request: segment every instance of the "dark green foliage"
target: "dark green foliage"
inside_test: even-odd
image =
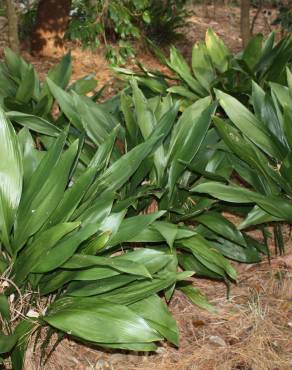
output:
[[[222,75],[228,71],[233,57],[210,30],[206,43],[210,54],[199,74],[195,76],[176,50],[172,49],[171,67],[182,80],[183,91],[189,91],[187,108],[171,94],[164,96],[157,94],[147,99],[135,80],[117,96],[103,104],[98,104],[85,94],[96,87],[91,77],[69,86],[71,66],[70,57],[66,56],[49,74],[42,83],[32,67],[7,49],[5,62],[1,63],[0,120],[0,242],[0,268],[24,295],[28,290],[39,293],[30,295],[33,308],[40,295],[47,300],[46,311],[38,312],[35,319],[24,318],[13,332],[10,322],[10,309],[7,297],[14,292],[16,303],[21,297],[13,284],[8,286],[1,297],[1,318],[5,324],[1,329],[2,353],[10,353],[14,369],[21,369],[25,351],[30,335],[46,325],[51,328],[42,346],[43,350],[53,331],[64,333],[101,347],[145,351],[155,351],[157,341],[165,339],[177,346],[179,342],[177,327],[162,298],[169,302],[175,289],[179,289],[193,302],[204,309],[214,310],[205,297],[188,280],[192,275],[229,282],[236,281],[236,271],[228,259],[246,263],[260,262],[262,254],[268,254],[266,224],[273,222],[278,250],[282,253],[284,246],[279,221],[292,222],[291,150],[292,146],[291,125],[292,79],[283,50],[290,50],[289,38],[273,49],[268,48],[256,75],[258,83],[252,81],[251,88],[237,97],[212,87],[213,72]],[[264,245],[245,232],[251,227],[259,227],[265,235]],[[226,215],[225,211],[241,216],[241,224],[234,224]],[[275,82],[275,54],[283,83]],[[245,52],[247,60],[252,63],[254,55]]]

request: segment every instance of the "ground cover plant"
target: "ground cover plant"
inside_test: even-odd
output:
[[[57,68],[51,71],[44,82],[40,82],[33,67],[8,50],[5,62],[1,64],[0,123],[1,154],[1,281],[5,282],[1,298],[1,325],[0,348],[3,359],[10,355],[14,368],[21,369],[27,343],[33,335],[37,341],[42,327],[49,328],[43,348],[54,331],[101,347],[148,351],[156,350],[156,343],[164,338],[175,345],[179,345],[178,331],[165,303],[171,299],[174,289],[179,289],[196,304],[210,310],[214,309],[188,278],[194,275],[231,282],[236,281],[236,273],[228,259],[244,262],[259,262],[262,254],[268,254],[267,246],[250,237],[245,231],[252,226],[283,220],[291,222],[291,211],[289,171],[291,154],[290,131],[291,71],[285,69],[284,85],[267,82],[261,87],[254,82],[248,108],[226,93],[216,90],[215,95],[196,99],[185,109],[175,97],[156,95],[147,99],[134,80],[117,96],[101,104],[96,103],[97,94],[85,95],[95,89],[95,83],[90,76],[70,85],[70,57],[66,56]],[[225,210],[242,215],[241,226],[235,225],[226,217]],[[15,306],[22,313],[15,327]],[[279,249],[283,250],[278,227]],[[42,301],[42,310],[37,308]]]
[[[193,47],[191,65],[186,61],[178,49],[173,46],[170,50],[170,55],[168,59],[159,49],[152,45],[153,50],[161,61],[169,70],[168,75],[156,71],[148,70],[138,63],[140,71],[136,72],[126,69],[116,67],[113,69],[124,78],[135,78],[140,85],[148,92],[165,94],[170,93],[180,99],[184,99],[186,105],[200,98],[214,94],[214,88],[220,89],[244,101],[246,95],[251,93],[252,80],[264,88],[268,81],[283,83],[285,79],[285,66],[291,62],[292,50],[292,36],[288,35],[279,42],[275,42],[275,33],[271,33],[265,41],[263,34],[258,34],[251,39],[246,47],[237,54],[233,54],[211,28],[206,31],[205,41],[198,41]]]

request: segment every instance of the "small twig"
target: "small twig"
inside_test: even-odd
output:
[[[16,313],[11,319],[10,322],[11,322],[15,321],[18,317],[22,315],[21,311],[22,311],[24,305],[23,302],[23,297],[21,292],[19,288],[11,279],[1,276],[0,279],[0,280],[5,281],[11,285],[15,288],[19,296],[20,302],[20,308],[21,309],[17,310],[13,308],[12,309],[13,312],[17,312]]]
[[[262,9],[262,4],[263,6],[262,0],[259,0],[259,4],[256,14],[254,15],[250,29],[250,34],[253,35],[253,32],[256,21]]]

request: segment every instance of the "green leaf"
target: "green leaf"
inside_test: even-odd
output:
[[[208,52],[213,64],[218,70],[219,72],[223,73],[227,71],[229,62],[230,55],[228,50],[221,39],[219,39],[219,38],[211,28],[208,28],[208,29],[206,33],[205,41]]]
[[[289,91],[289,88],[285,86],[283,86],[277,83],[270,82],[271,90],[273,91],[282,107],[289,106],[287,107],[291,106],[292,102],[292,98]]]
[[[198,95],[194,94],[192,91],[185,87],[180,85],[176,85],[178,86],[172,86],[167,89],[167,92],[179,95],[183,97],[192,100],[190,101],[194,101],[198,99],[199,98]]]
[[[16,100],[22,103],[28,103],[32,96],[34,91],[35,81],[35,73],[33,68],[32,65],[28,65],[24,75],[23,74],[22,79],[17,91],[16,96]]]
[[[170,248],[173,248],[173,245],[178,233],[178,226],[174,224],[168,222],[160,221],[156,221],[153,225],[153,226],[162,236],[166,241]]]
[[[68,178],[78,147],[78,143],[76,140],[59,159],[58,161],[49,173],[48,172],[44,173],[43,171],[46,167],[46,162],[50,157],[44,157],[36,171],[32,177],[24,197],[22,198],[17,217],[17,222],[15,230],[15,237],[14,244],[15,250],[19,250],[24,244],[29,236],[31,236],[39,230],[49,218],[51,214],[59,203],[64,194],[64,191],[68,182]],[[35,182],[39,177],[41,175],[46,177],[41,179],[42,183],[36,184]],[[56,153],[59,153],[59,149],[57,150],[53,146],[52,151],[56,150]],[[33,187],[36,186],[36,189],[30,188],[31,183]]]
[[[150,327],[144,319],[125,306],[99,301],[86,299],[82,301],[78,298],[65,298],[58,301],[51,307],[49,313],[42,318],[51,325],[71,335],[97,343],[134,343],[149,342],[161,340],[161,336],[156,331]]]
[[[149,272],[142,264],[132,262],[129,260],[122,259],[119,257],[114,257],[110,258],[104,257],[83,255],[79,254],[76,254],[70,258],[66,263],[62,265],[62,268],[69,269],[77,269],[90,267],[95,266],[103,266],[110,267],[124,273],[152,278]]]
[[[236,271],[231,265],[218,251],[213,249],[211,244],[198,234],[188,239],[177,241],[177,246],[178,246],[191,251],[196,258],[204,265],[209,269],[220,275],[226,273],[231,279],[236,280]]]
[[[192,76],[191,70],[188,64],[179,51],[174,47],[173,46],[170,50],[170,61],[167,62],[169,68],[171,69],[178,74],[181,78],[190,88],[195,94],[201,97],[203,97],[207,95],[208,94],[204,87],[200,84],[198,80]]]
[[[41,260],[38,265],[34,268],[34,272],[47,272],[55,269],[60,266],[68,260],[76,251],[80,244],[96,233],[99,227],[99,223],[95,224],[88,224],[82,227],[78,230],[72,233],[66,238],[62,240],[53,248],[49,249],[46,255],[46,259]]]
[[[279,222],[282,221],[281,218],[276,218],[278,217],[273,216],[266,212],[258,206],[257,205],[253,207],[253,208],[248,214],[247,216],[238,227],[239,230],[241,230],[249,227],[252,226],[260,224],[269,223],[275,221]]]
[[[110,246],[114,246],[122,243],[132,239],[142,230],[148,227],[152,223],[159,218],[165,214],[165,210],[144,215],[140,215],[132,217],[127,218],[123,220],[117,233],[110,239],[109,244]]]
[[[215,80],[216,74],[211,61],[206,45],[202,42],[197,42],[194,46],[192,50],[192,68],[194,74],[205,89],[209,90],[211,83]]]
[[[254,177],[257,177],[261,188],[264,189],[267,194],[277,191],[277,185],[282,182],[279,177],[278,170],[274,171],[264,155],[254,144],[240,134],[239,131],[218,117],[213,117],[214,123],[225,143],[229,147],[231,151],[248,164],[250,170],[255,170],[256,172]],[[234,169],[238,171],[239,167],[237,163],[234,163]],[[240,176],[242,171],[239,171]]]
[[[39,269],[39,265],[42,265],[42,262],[45,261],[50,250],[63,236],[69,233],[80,225],[79,221],[74,223],[69,223],[59,224],[45,231],[31,244],[25,248],[19,255],[14,266],[15,277],[14,280],[16,284],[24,281],[30,272],[37,272]]]
[[[216,105],[214,104],[209,106],[210,98],[201,99],[185,110],[183,114],[180,118],[175,129],[173,131],[169,147],[168,162],[170,165],[168,180],[169,197],[172,197],[175,185],[184,170],[186,166],[179,162],[179,160],[183,160],[187,162],[191,162],[198,151],[205,137],[211,122],[211,116],[214,112]]]
[[[292,149],[292,110],[289,106],[285,106],[287,107],[284,107],[284,128],[285,136],[289,145],[291,151]]]
[[[165,303],[156,295],[152,295],[129,306],[129,308],[145,319],[147,323],[170,342],[179,347],[179,335],[177,326],[175,321],[171,315]]]
[[[253,247],[253,245],[246,245],[248,246],[243,248],[243,247],[228,240],[221,238],[217,238],[217,241],[212,241],[212,246],[216,249],[222,254],[226,257],[242,263],[257,263],[261,261],[260,255],[259,254],[256,248]]]
[[[218,90],[215,90],[217,98],[219,99],[220,104],[225,111],[228,116],[238,129],[260,148],[264,151],[269,155],[277,159],[282,159],[286,150],[281,146],[280,142],[269,133],[265,127],[246,107],[234,98],[233,97]]]
[[[104,299],[109,302],[123,304],[130,304],[136,302],[153,294],[162,291],[176,282],[176,275],[172,272],[162,272],[156,277],[155,275],[152,280],[148,279],[134,281],[130,284],[124,286],[119,289],[113,290],[99,295],[99,297]]]
[[[208,299],[203,295],[199,289],[192,286],[193,285],[188,284],[179,288],[190,300],[193,303],[199,307],[207,310],[210,312],[214,313],[217,311],[216,310],[213,305],[209,303]]]
[[[1,107],[0,108],[0,173],[1,173],[0,180],[0,224],[1,238],[3,243],[9,252],[10,249],[9,236],[16,212],[19,204],[22,191],[23,170],[20,147],[14,130]]]
[[[56,137],[61,133],[60,129],[56,126],[50,122],[41,117],[40,117],[33,115],[20,112],[11,111],[6,113],[8,118],[12,121],[16,122],[24,127],[25,127],[38,133]]]
[[[215,212],[209,212],[198,216],[194,219],[198,222],[204,225],[208,228],[220,235],[242,246],[246,246],[246,242],[240,231],[233,225],[233,223],[228,220],[220,214]]]
[[[18,338],[17,337],[15,334],[9,335],[5,335],[1,333],[0,334],[0,354],[6,353],[11,351],[16,344]]]
[[[221,270],[218,274],[212,270],[211,270],[202,263],[193,255],[189,253],[181,253],[183,254],[178,254],[178,256],[179,264],[186,270],[190,270],[194,271],[197,276],[220,280],[224,279],[223,273]]]
[[[29,181],[32,175],[35,171],[44,155],[44,152],[35,149],[35,143],[28,129],[23,127],[18,133],[18,139],[20,146],[22,154],[23,170],[23,187],[26,188]]]
[[[8,299],[6,295],[4,294],[0,294],[0,314],[4,320],[9,321],[10,319],[10,309]],[[1,345],[0,347],[1,349]]]
[[[61,88],[48,78],[47,77],[46,81],[49,87],[50,91],[58,103],[61,109],[62,113],[64,113],[68,119],[78,130],[83,131],[84,129],[81,119],[80,115],[75,106],[74,101],[72,96]]]
[[[229,186],[214,182],[208,182],[197,185],[190,190],[197,192],[207,193],[221,200],[229,202],[240,203],[255,203],[261,208],[268,213],[272,215],[285,220],[292,221],[292,202],[282,198],[278,196],[264,196],[255,192],[248,190],[238,186]]]
[[[259,33],[260,34],[258,34],[252,38],[250,40],[245,48],[243,52],[242,58],[246,63],[250,69],[251,70],[253,70],[255,66],[258,62],[260,58],[262,53],[262,49],[263,35]]]
[[[155,151],[162,141],[168,134],[172,127],[174,121],[166,120],[162,120],[161,124],[157,125],[151,135],[145,142],[138,145],[115,162],[97,179],[95,192],[98,193],[104,191],[116,191],[133,175],[144,159],[154,151]],[[177,105],[172,109],[177,110]]]

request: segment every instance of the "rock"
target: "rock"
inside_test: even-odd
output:
[[[96,364],[95,366],[95,370],[108,370],[112,369],[112,367],[109,362],[104,360],[105,359],[99,359]]]
[[[218,336],[211,336],[210,335],[209,340],[211,343],[221,347],[226,347],[227,345],[223,338],[222,338]]]
[[[158,347],[156,351],[157,354],[161,355],[165,354],[166,350],[166,348],[162,347]]]

